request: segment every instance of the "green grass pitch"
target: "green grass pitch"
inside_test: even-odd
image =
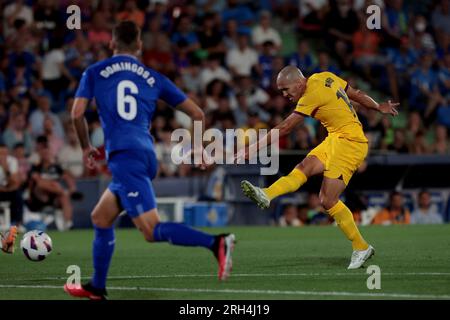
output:
[[[217,233],[226,231],[236,233],[237,242],[234,253],[233,275],[225,283],[217,280],[217,264],[212,254],[205,249],[176,247],[168,244],[150,244],[145,242],[139,232],[133,229],[123,229],[116,231],[116,248],[107,285],[110,299],[425,299],[450,299],[450,225],[436,226],[419,226],[361,227],[364,237],[376,248],[376,254],[366,265],[378,265],[381,270],[381,289],[368,290],[366,269],[346,271],[351,253],[351,245],[336,227],[279,228],[275,227],[231,227],[220,229],[204,229],[209,232]],[[15,255],[0,254],[0,299],[72,299],[63,292],[62,287],[69,275],[65,272],[69,265],[78,265],[81,270],[82,281],[88,279],[92,271],[91,262],[91,244],[93,237],[93,230],[84,230],[64,233],[50,232],[53,242],[53,253],[43,262],[29,262],[16,245]]]

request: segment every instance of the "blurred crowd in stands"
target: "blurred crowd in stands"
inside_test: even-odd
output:
[[[110,56],[109,44],[112,28],[117,21],[133,19],[142,29],[143,50],[140,57],[146,65],[168,76],[194,100],[206,112],[207,126],[224,130],[228,128],[269,128],[279,124],[295,107],[280,94],[274,80],[279,70],[288,64],[298,66],[307,77],[316,72],[331,71],[345,79],[353,86],[367,92],[378,100],[390,99],[401,102],[399,118],[381,117],[378,113],[359,108],[359,116],[369,139],[372,152],[424,154],[449,154],[450,102],[450,0],[411,1],[393,0],[286,0],[280,1],[202,0],[16,0],[1,2],[0,41],[0,137],[2,141],[0,164],[0,198],[6,193],[12,199],[16,190],[27,190],[29,201],[65,203],[64,214],[69,222],[71,214],[70,200],[76,192],[72,179],[108,173],[104,164],[91,171],[83,165],[82,153],[70,121],[73,96],[82,73],[89,65]],[[159,176],[184,176],[194,174],[189,166],[175,166],[170,159],[172,145],[170,134],[175,128],[190,126],[187,117],[160,102],[151,129],[160,163]],[[289,136],[280,140],[281,149],[307,151],[319,143],[327,134],[317,121],[309,118]],[[93,101],[87,115],[92,143],[103,152],[103,134]],[[81,30],[69,30],[66,26],[67,6],[77,4],[81,10]],[[369,30],[366,25],[366,8],[373,3],[381,9],[381,29]],[[57,180],[63,177],[67,178],[65,189]]]
[[[432,201],[432,195],[430,191],[423,189],[410,198],[411,194],[394,191],[390,194],[384,206],[371,206],[367,197],[361,196],[351,195],[349,199],[346,199],[346,203],[353,213],[356,224],[370,225],[417,224],[441,224],[448,220],[447,213],[450,209],[446,207],[450,204],[445,201]],[[334,220],[326,212],[320,204],[319,197],[316,193],[309,193],[305,203],[298,205],[290,203],[286,205],[282,206],[281,213],[277,220],[277,225],[282,226],[326,225],[334,224]]]

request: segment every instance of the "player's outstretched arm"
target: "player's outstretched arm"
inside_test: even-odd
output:
[[[346,92],[349,98],[354,101],[367,108],[374,109],[384,114],[390,114],[394,116],[398,115],[398,112],[396,108],[400,103],[394,103],[389,100],[380,104],[375,101],[363,91],[354,89],[349,85]]]
[[[83,155],[89,169],[95,168],[95,161],[93,157],[100,155],[99,151],[91,145],[89,137],[88,128],[87,122],[84,115],[86,109],[89,102],[89,100],[85,98],[75,98],[71,113],[72,122],[77,134],[81,146],[83,150]]]
[[[289,134],[296,126],[303,122],[304,117],[298,113],[294,112],[279,124],[275,127],[270,130],[268,134],[259,139],[259,141],[249,146],[248,149],[246,148],[239,150],[234,159],[241,159],[239,158],[249,159],[249,157],[255,154],[261,148],[269,145],[275,142],[272,138],[276,130],[278,134],[278,137],[282,137]]]

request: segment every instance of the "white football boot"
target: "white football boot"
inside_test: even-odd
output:
[[[375,250],[370,244],[367,250],[357,250],[353,251],[351,258],[351,261],[347,269],[356,269],[361,268],[366,261],[375,254]]]
[[[269,208],[270,204],[270,200],[262,189],[253,185],[252,185],[249,181],[245,180],[241,182],[241,187],[243,191],[244,194],[258,205],[261,209],[265,209]]]

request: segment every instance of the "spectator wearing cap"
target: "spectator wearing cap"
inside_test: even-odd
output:
[[[263,48],[263,44],[268,41],[272,42],[276,51],[280,50],[282,45],[282,41],[280,35],[276,29],[271,26],[271,12],[264,10],[260,12],[259,23],[252,28],[251,35],[252,42],[258,51],[261,51]]]
[[[421,190],[418,195],[418,207],[412,212],[411,217],[411,224],[442,224],[443,220],[442,215],[439,213],[436,205],[431,203],[431,197],[430,193],[426,190]]]

